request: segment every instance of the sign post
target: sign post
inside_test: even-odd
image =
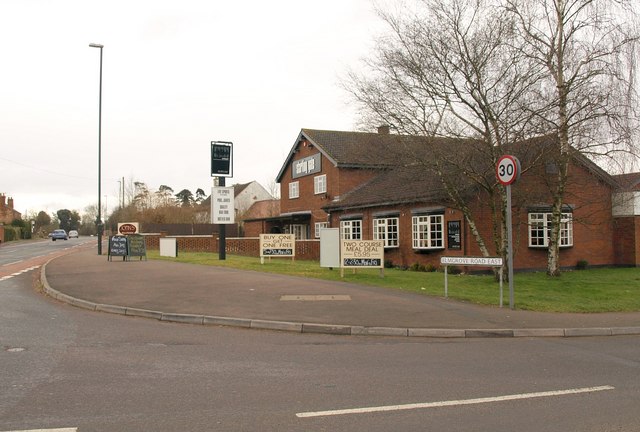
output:
[[[218,186],[225,186],[225,177],[233,177],[233,143],[225,141],[211,141],[211,177],[218,177]],[[226,260],[226,224],[219,224],[219,260]]]
[[[502,273],[503,259],[500,257],[468,257],[464,256],[452,257],[442,256],[440,262],[444,267],[445,298],[448,298],[448,266],[451,265],[472,266],[491,267],[500,267],[500,279],[499,284],[500,288],[499,293],[499,304],[501,308],[503,305],[503,286]]]
[[[519,179],[521,170],[519,161],[515,156],[507,155],[503,155],[498,161],[496,168],[496,175],[499,183],[505,186],[507,198],[506,209],[507,241],[507,254],[508,276],[510,299],[510,309],[514,308],[513,264],[512,219],[511,185]]]

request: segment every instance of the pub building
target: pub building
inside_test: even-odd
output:
[[[380,240],[384,243],[385,259],[398,266],[409,266],[416,264],[439,266],[441,256],[482,256],[473,232],[480,233],[491,253],[497,257],[492,235],[491,196],[458,172],[449,173],[472,216],[475,226],[465,219],[463,212],[452,203],[442,180],[426,167],[435,154],[451,160],[458,158],[472,167],[480,151],[470,140],[421,137],[391,134],[388,127],[380,127],[377,133],[301,129],[276,178],[280,186],[279,214],[245,221],[245,235],[249,237],[264,233],[292,233],[299,240],[319,239],[321,228],[339,228],[342,239],[350,240]],[[578,261],[585,260],[592,266],[640,266],[640,173],[613,177],[577,151],[571,159],[560,232],[561,266],[565,268],[575,267]],[[523,164],[523,175],[512,187],[513,205],[514,269],[519,270],[545,269],[551,221],[551,194],[547,185],[557,171],[553,161],[538,157],[545,146],[552,146],[549,136],[512,146],[510,152]]]

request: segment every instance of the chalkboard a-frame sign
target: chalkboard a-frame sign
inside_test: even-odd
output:
[[[108,260],[111,261],[113,257],[122,257],[124,262],[126,259],[128,252],[128,246],[127,237],[123,235],[115,235],[109,237],[108,254]]]
[[[122,257],[123,261],[127,260],[131,257],[139,257],[140,261],[144,258],[146,261],[146,245],[144,237],[141,235],[115,235],[109,237],[108,260],[111,261],[113,257]]]
[[[140,260],[145,259],[146,261],[146,247],[145,238],[141,235],[134,235],[136,234],[127,236],[128,242],[128,257],[134,257],[132,256],[140,257]]]

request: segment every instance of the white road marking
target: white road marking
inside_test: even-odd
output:
[[[46,429],[37,429],[25,430],[5,431],[6,432],[75,432],[79,429],[75,428],[66,428]]]
[[[580,388],[563,390],[540,392],[508,395],[461,400],[455,400],[423,403],[357,408],[323,411],[297,413],[296,416],[300,418],[304,418],[353,414],[357,414],[381,412],[420,409],[469,405],[478,404],[519,400],[536,398],[553,397],[614,390],[614,386],[604,386]]]
[[[4,266],[2,267],[7,266],[17,264],[24,261],[25,260],[19,260],[17,261],[1,265]]]
[[[332,295],[282,295],[280,299],[282,301],[350,301],[351,299],[350,295],[339,295],[336,294]]]
[[[6,276],[0,277],[0,281],[2,281],[10,279],[14,277],[38,268],[40,267],[40,265],[36,265],[24,269],[18,272],[16,272]]]

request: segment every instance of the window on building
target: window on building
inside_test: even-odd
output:
[[[390,218],[377,218],[373,219],[373,236],[374,240],[382,240],[385,248],[399,247],[399,218],[395,217]]]
[[[436,214],[434,215],[423,215],[413,216],[412,221],[413,249],[440,249],[444,248],[444,216],[440,214]]]
[[[290,234],[294,234],[296,240],[305,240],[308,238],[307,233],[307,225],[301,224],[292,224],[285,228],[286,233]]]
[[[319,238],[320,236],[320,230],[324,228],[328,228],[329,227],[329,223],[327,222],[318,222],[316,223],[315,224],[315,230],[314,234],[315,238]]]
[[[319,194],[328,192],[327,191],[327,186],[326,175],[320,175],[314,177],[314,194]]]
[[[528,217],[529,229],[529,247],[548,247],[551,235],[552,221],[552,212],[537,212],[535,213],[529,213]],[[573,222],[571,213],[562,213],[561,217],[560,238],[560,247],[568,247],[573,246]]]
[[[299,182],[297,181],[289,183],[289,199],[299,198]]]
[[[347,240],[362,240],[362,220],[346,220],[340,222],[341,231],[341,235],[342,239]]]

